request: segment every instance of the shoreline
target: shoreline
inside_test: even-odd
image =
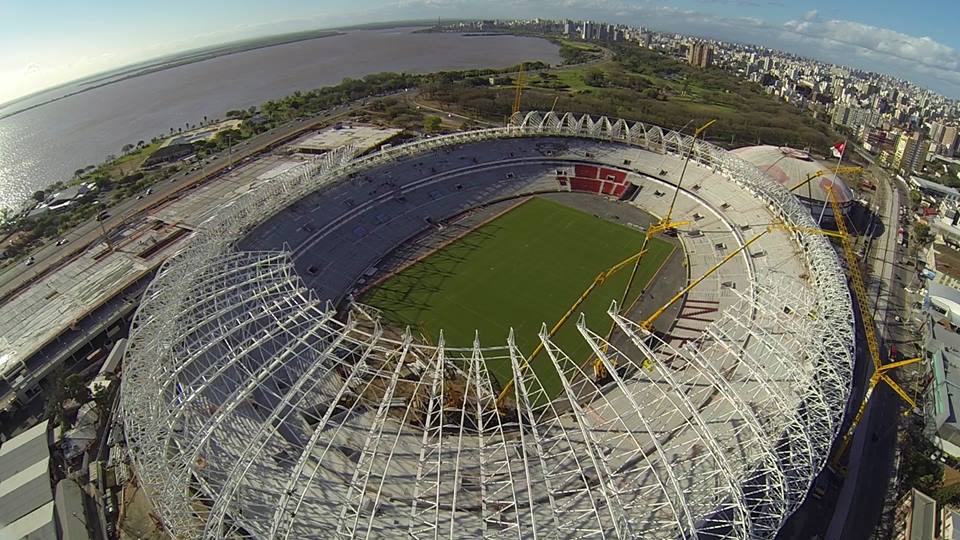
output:
[[[246,46],[237,46],[233,48],[219,46],[198,51],[194,54],[182,54],[174,58],[128,69],[119,68],[121,71],[90,79],[79,84],[81,88],[63,95],[59,96],[0,115],[0,121],[31,110],[74,96],[112,84],[135,78],[213,59],[240,53],[276,46],[285,45],[318,39],[346,35],[348,32],[330,31],[318,35],[302,36],[284,40],[250,44]],[[69,85],[78,83],[74,81],[65,84]],[[26,99],[30,96],[19,99]]]
[[[222,56],[275,46],[346,34],[353,31],[398,29],[405,28],[421,28],[430,26],[433,22],[425,20],[400,20],[394,21],[344,26],[333,28],[309,30],[242,39],[174,53],[137,63],[130,64],[63,83],[0,103],[0,109],[14,106],[18,103],[39,95],[72,85],[84,87],[79,90],[32,105],[5,113],[0,113],[1,120],[46,104],[89,90],[138,76]]]

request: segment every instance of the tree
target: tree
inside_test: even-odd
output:
[[[930,233],[930,226],[923,222],[918,221],[914,226],[914,232],[918,243],[923,244],[927,244],[931,240]]]
[[[441,125],[441,118],[437,116],[429,116],[424,119],[424,129],[428,132],[432,133],[438,131]]]
[[[909,197],[912,203],[915,204],[920,204],[920,203],[922,199],[922,195],[920,191],[916,190],[911,190],[909,193]]]
[[[584,77],[584,80],[587,85],[594,87],[600,87],[604,86],[605,76],[603,72],[599,70],[594,69],[587,72]]]
[[[80,403],[84,403],[90,399],[90,392],[81,375],[77,374],[71,374],[64,378],[63,383],[64,394],[67,399],[72,399]]]
[[[134,145],[129,143],[126,144],[122,146],[122,153],[126,154],[127,153],[131,151],[134,147]]]
[[[34,200],[38,202],[42,202],[46,199],[46,195],[45,191],[41,190],[39,190],[34,192],[32,196]]]

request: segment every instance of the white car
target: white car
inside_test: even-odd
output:
[[[64,238],[59,240],[58,240],[56,244],[58,246],[62,246],[68,243],[68,239]]]

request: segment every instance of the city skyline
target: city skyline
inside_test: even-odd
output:
[[[960,97],[960,44],[949,28],[949,17],[936,17],[936,12],[949,13],[952,7],[945,2],[923,2],[919,9],[906,10],[891,1],[838,5],[817,1],[798,8],[774,1],[734,0],[676,0],[666,3],[607,0],[567,0],[559,5],[533,0],[485,3],[481,6],[459,0],[405,0],[389,2],[368,0],[326,2],[321,6],[302,0],[286,0],[269,6],[247,1],[228,5],[216,2],[199,5],[172,4],[162,13],[140,14],[141,9],[104,1],[95,8],[67,5],[19,4],[0,7],[0,19],[10,21],[0,39],[0,78],[7,82],[0,89],[0,104],[101,72],[161,56],[237,40],[308,29],[328,28],[358,23],[427,18],[573,18],[642,25],[656,31],[673,32],[765,46],[827,62],[896,76],[955,99]]]

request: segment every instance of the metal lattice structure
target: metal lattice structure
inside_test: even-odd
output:
[[[770,538],[803,500],[813,479],[824,465],[848,401],[853,354],[853,316],[844,274],[832,247],[820,235],[793,235],[809,271],[809,288],[786,285],[769,276],[759,279],[695,341],[676,348],[610,309],[608,321],[578,321],[579,332],[611,375],[602,385],[541,332],[544,353],[560,372],[564,393],[550,402],[510,336],[506,343],[486,343],[480,335],[469,349],[426,344],[384,325],[375,309],[355,303],[339,315],[302,284],[287,252],[239,252],[234,245],[248,230],[308,193],[365,168],[450,145],[493,138],[564,136],[624,142],[662,155],[685,155],[756,195],[777,218],[799,227],[814,227],[813,219],[794,197],[755,168],[718,147],[658,127],[606,118],[535,112],[515,115],[509,126],[426,139],[355,160],[348,149],[329,154],[306,170],[277,179],[224,211],[176,257],[163,266],[137,312],[124,365],[122,409],[131,463],[163,523],[175,537],[248,538]],[[495,407],[497,391],[486,365],[502,362],[513,368],[515,411],[504,414]],[[608,342],[591,328],[608,329],[612,319],[629,347]],[[648,358],[651,370],[634,368]]]

